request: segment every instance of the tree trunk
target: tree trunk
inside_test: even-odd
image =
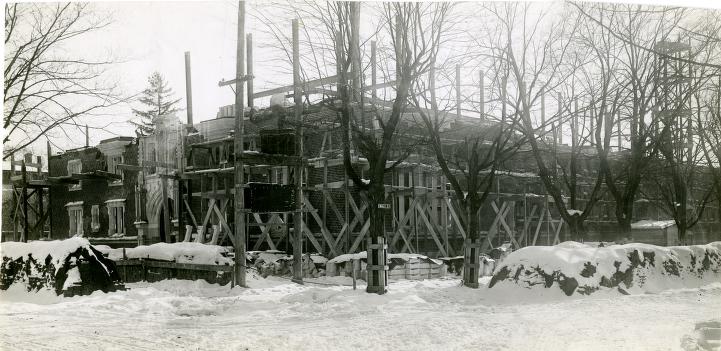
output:
[[[480,265],[480,258],[479,258],[481,242],[479,227],[479,219],[476,214],[480,208],[480,204],[475,201],[467,200],[467,237],[464,243],[464,262],[463,281],[465,286],[473,288],[479,288],[479,283],[478,281]]]
[[[369,238],[367,250],[367,287],[366,292],[370,293],[385,294],[387,291],[387,272],[385,268],[387,260],[387,246],[385,240],[384,215],[386,210],[378,207],[384,200],[384,189],[382,183],[372,184],[369,188],[367,201],[370,224],[369,231]]]
[[[572,241],[582,242],[585,240],[586,228],[585,230],[584,219],[579,215],[574,215],[569,217],[568,223]]]

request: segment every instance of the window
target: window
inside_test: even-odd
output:
[[[66,207],[68,211],[69,219],[69,236],[82,236],[84,232],[83,231],[83,201],[67,203]]]
[[[74,174],[78,174],[82,172],[82,163],[80,159],[74,159],[68,161],[67,166],[68,175],[71,176]],[[77,184],[70,185],[69,190],[80,190],[82,187],[82,181],[81,181]]]
[[[284,166],[280,166],[282,167],[274,167],[272,170],[272,177],[271,182],[277,184],[288,184],[288,168]]]
[[[125,199],[115,199],[106,201],[106,205],[108,210],[108,217],[109,221],[108,228],[108,236],[121,236],[125,234],[124,218],[125,210]]]
[[[97,232],[100,228],[99,213],[99,205],[93,205],[91,208],[91,228],[93,232]]]
[[[122,179],[115,181],[121,183],[123,179],[123,173],[122,169],[119,168],[118,165],[122,164],[124,160],[122,155],[111,155],[107,156],[107,171],[112,174],[120,175]]]
[[[77,174],[82,172],[82,164],[81,160],[78,159],[68,160],[67,167],[68,175],[70,175]]]
[[[155,174],[156,172],[156,167],[157,156],[156,151],[155,144],[151,143],[147,143],[146,146],[145,160],[150,161],[150,165],[149,172],[151,174]]]

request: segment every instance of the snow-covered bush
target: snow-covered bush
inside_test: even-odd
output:
[[[29,243],[15,242],[5,242],[0,245],[0,250],[2,254],[2,265],[0,271],[0,289],[7,290],[12,284],[21,284],[25,286],[28,292],[35,292],[42,289],[54,291],[58,295],[65,293],[74,294],[85,294],[96,290],[109,291],[114,290],[120,279],[113,262],[103,257],[101,253],[91,246],[87,239],[74,237],[69,239],[54,241],[34,241]]]
[[[506,288],[521,287],[530,289],[541,288],[559,288],[568,296],[577,293],[587,295],[604,288],[614,288],[624,294],[655,292],[669,289],[697,287],[721,280],[721,241],[706,245],[665,247],[637,243],[604,247],[592,247],[577,243],[563,243],[556,246],[535,246],[523,248],[510,254],[497,269],[489,284],[489,288]]]

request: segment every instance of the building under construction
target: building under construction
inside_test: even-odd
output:
[[[250,250],[291,250],[295,240],[302,242],[302,252],[317,252],[330,257],[365,250],[370,224],[368,212],[363,196],[348,178],[343,163],[343,129],[333,106],[337,76],[301,82],[298,68],[294,66],[294,84],[261,92],[253,92],[252,45],[248,36],[247,72],[241,58],[237,79],[219,85],[247,86],[248,106],[236,112],[236,106],[246,105],[242,98],[233,105],[221,107],[216,117],[193,124],[189,56],[186,52],[187,121],[169,115],[159,118],[154,134],[132,138],[115,138],[50,157],[48,178],[36,184],[13,176],[12,180],[30,187],[42,186],[35,193],[50,189],[51,238],[83,235],[93,242],[119,246],[184,241],[225,245],[234,244],[236,227],[243,227],[245,247]],[[420,147],[386,174],[384,184],[388,209],[385,213],[385,235],[390,252],[412,252],[440,258],[461,255],[467,234],[462,224],[464,215],[430,151]],[[568,239],[568,230],[539,179],[534,157],[523,148],[498,171],[492,191],[479,213],[483,252],[508,242],[516,248],[531,245],[552,245]],[[587,220],[588,241],[614,240],[614,204],[609,196],[602,197]],[[462,114],[459,106],[456,114],[447,115],[443,141],[451,146],[480,129],[495,128],[496,122]],[[709,209],[701,220],[692,242],[718,241],[718,211]],[[636,220],[661,220],[665,217],[649,199],[637,199]],[[592,183],[584,184],[583,177],[596,167],[592,150],[583,154],[578,194],[589,194]],[[369,162],[351,147],[351,163],[362,179]],[[652,237],[645,241],[665,245],[677,243],[672,236]],[[376,83],[374,74],[371,85],[362,89],[372,93],[394,82]],[[409,107],[401,122],[410,130],[415,114]],[[254,100],[271,97],[269,108],[256,109]],[[572,150],[559,142],[557,153],[561,159]],[[28,197],[21,192],[14,191],[17,208]],[[668,226],[659,224],[659,229],[668,232]],[[359,104],[355,108],[362,111],[367,107]]]

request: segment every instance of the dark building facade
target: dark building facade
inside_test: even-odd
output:
[[[137,144],[132,137],[118,137],[101,141],[97,146],[70,150],[62,154],[51,156],[49,162],[49,178],[77,180],[77,184],[59,185],[52,185],[51,215],[53,219],[51,235],[55,240],[78,235],[88,238],[93,242],[100,244],[104,242],[120,244],[126,241],[128,245],[136,245],[137,232],[134,226],[137,178],[132,172],[123,171],[119,165],[124,164],[137,164]]]

